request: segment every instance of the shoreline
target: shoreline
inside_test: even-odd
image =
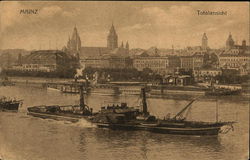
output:
[[[220,97],[214,96],[200,96],[184,94],[175,94],[161,95],[157,95],[147,94],[147,96],[150,100],[150,98],[157,99],[164,99],[181,100],[190,100],[195,98],[199,98],[200,100],[213,101],[217,100],[221,100],[229,102],[242,102],[249,103],[250,97],[250,96],[233,95],[227,96],[218,96]],[[122,94],[114,95],[99,93],[90,94],[92,93],[86,95],[89,96],[96,96],[94,95],[103,96],[111,96],[124,97],[137,96],[141,96],[139,95],[125,94],[127,95]],[[20,87],[25,88],[27,87],[40,89],[42,88],[41,86],[23,85],[18,85],[14,86],[4,86],[7,87]],[[74,95],[78,96],[78,94],[66,93],[62,93],[62,92],[59,94],[66,95],[64,94],[70,95]],[[1,89],[1,85],[0,87]],[[44,87],[43,89],[45,89]]]
[[[160,87],[155,88],[148,94],[149,98],[160,98],[181,99],[191,99],[198,96],[199,97],[203,99],[217,99],[215,98],[224,99],[231,99],[243,101],[248,101],[250,100],[250,96],[248,95],[239,95],[219,96],[206,96],[205,94],[205,90],[204,88],[200,88],[196,86],[164,86],[163,90],[162,91]],[[15,84],[17,86],[23,86],[47,88],[47,83],[53,83],[58,84],[71,83],[75,81],[73,79],[53,78],[28,77],[8,77],[10,82]],[[139,95],[140,93],[139,94],[140,89],[137,87],[141,87],[141,85],[137,84],[139,85],[125,86],[130,90],[134,90],[135,95]],[[121,89],[125,87],[119,84],[114,86],[115,87],[122,91]],[[122,93],[120,95],[134,96],[132,95],[134,94],[124,93],[126,94]],[[103,92],[104,93],[108,91],[104,88],[100,88]],[[113,84],[106,84],[104,85],[110,86]],[[91,89],[95,90],[95,87]]]

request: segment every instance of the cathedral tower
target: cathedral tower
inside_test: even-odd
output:
[[[129,52],[129,44],[127,40],[126,44],[126,48]]]
[[[124,48],[123,40],[120,47],[120,48]]]
[[[81,42],[80,37],[77,30],[76,25],[73,30],[72,36],[70,37],[69,38],[67,45],[67,51],[71,54],[76,57],[78,57],[81,49]]]
[[[116,48],[118,48],[118,37],[115,30],[113,23],[110,29],[109,34],[107,38],[107,48],[111,49],[112,50]]]
[[[234,41],[232,37],[231,33],[230,33],[228,38],[226,42],[226,47],[227,49],[231,49],[234,45]]]
[[[202,50],[206,50],[208,46],[208,39],[206,35],[206,33],[204,33],[202,39],[202,47],[201,45],[202,49]]]

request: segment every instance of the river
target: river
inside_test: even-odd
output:
[[[7,87],[0,87],[0,96],[2,95],[25,100],[18,113],[0,112],[0,159],[7,160],[112,160],[167,160],[165,159],[175,160],[244,160],[248,158],[249,152],[249,102],[225,99],[218,100],[218,112],[220,121],[238,121],[234,125],[234,130],[218,136],[187,136],[160,134],[143,131],[121,131],[97,128],[97,127],[83,120],[75,123],[33,117],[26,114],[27,107],[36,105],[51,104],[78,104],[79,95],[63,94],[56,91],[50,91],[39,87],[17,86],[11,86]],[[183,108],[188,102],[187,100],[181,100],[154,98],[148,98],[149,112],[161,118],[169,113],[173,115]],[[202,99],[193,103],[188,119],[198,121],[206,121],[211,122],[216,120],[216,102],[212,99]],[[93,111],[98,111],[101,105],[110,102],[126,102],[131,106],[135,106],[139,104],[139,100],[137,96],[106,96],[94,94],[85,97],[85,102],[95,110]]]

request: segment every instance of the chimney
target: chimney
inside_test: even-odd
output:
[[[145,88],[142,88],[141,91],[142,96],[143,110],[143,114],[144,116],[148,116],[149,114],[147,108],[146,95],[146,93]]]
[[[84,110],[85,107],[84,100],[83,85],[81,85],[79,86],[80,100],[80,106],[81,110]]]

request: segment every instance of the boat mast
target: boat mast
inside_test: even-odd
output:
[[[79,88],[80,98],[80,106],[81,110],[84,110],[85,106],[84,99],[83,89],[83,85],[82,84],[79,86],[80,90]]]
[[[143,112],[144,116],[149,115],[147,108],[146,96],[145,89],[146,88],[141,88],[142,99],[143,107]]]

